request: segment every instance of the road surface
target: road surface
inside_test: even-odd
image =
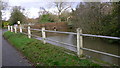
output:
[[[31,66],[31,64],[27,62],[29,62],[29,61],[25,59],[24,58],[20,52],[19,52],[11,45],[2,37],[2,66]],[[3,34],[5,31],[7,30],[3,30]]]

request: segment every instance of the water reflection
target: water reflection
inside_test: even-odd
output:
[[[84,38],[83,41],[84,47],[87,48],[94,49],[100,51],[101,51],[113,54],[118,55],[118,48],[120,48],[120,46],[116,44],[110,44],[103,41],[99,39]],[[57,34],[55,34],[51,36],[50,34],[48,37],[48,38],[58,41],[71,44],[76,45],[76,36],[72,35]],[[87,51],[84,51],[84,54],[88,55],[92,57],[97,58],[101,60],[103,60],[112,64],[118,64],[118,58],[116,58],[104,55],[91,52]],[[75,48],[67,47],[69,50],[69,48],[73,50],[75,50]],[[58,44],[56,45],[58,45],[66,47],[67,46],[60,44],[62,45]]]

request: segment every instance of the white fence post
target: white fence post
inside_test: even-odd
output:
[[[17,29],[15,25],[14,27],[15,33],[17,33]]]
[[[28,26],[28,38],[31,38],[31,35],[30,26]]]
[[[20,24],[20,33],[22,33],[22,26]]]
[[[13,26],[11,26],[11,32],[13,32]]]
[[[77,31],[77,54],[79,58],[83,53],[83,50],[80,48],[83,48],[83,40],[82,36],[79,35],[82,34],[82,29],[78,28]]]
[[[10,31],[10,26],[8,24],[8,31]]]
[[[42,35],[44,45],[46,42],[45,37],[46,39],[46,35],[44,29],[45,31],[45,27],[42,27]]]

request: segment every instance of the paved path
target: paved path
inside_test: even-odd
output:
[[[0,67],[2,67],[2,29],[0,27]]]
[[[21,52],[19,52],[11,45],[2,37],[2,66],[31,66],[30,62],[29,64],[28,62],[25,58],[24,60],[23,57],[20,53]],[[3,32],[4,32],[4,31],[3,30]]]

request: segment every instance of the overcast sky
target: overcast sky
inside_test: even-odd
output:
[[[45,8],[51,12],[53,13],[54,12],[58,10],[54,7],[53,8],[51,4],[55,1],[53,1],[53,2],[49,0],[48,1],[44,0],[6,0],[7,3],[8,1],[8,5],[9,5],[7,10],[2,11],[3,13],[3,14],[2,18],[6,20],[7,20],[11,17],[10,16],[11,11],[10,11],[13,6],[20,6],[26,9],[26,11],[24,13],[27,17],[32,18],[37,18],[39,16],[38,12],[40,11],[40,7],[44,7]],[[78,3],[79,2],[75,3],[71,6],[74,8],[75,8]]]
[[[26,16],[28,16],[30,18],[37,18],[39,16],[38,13],[40,11],[40,7],[44,7],[48,9],[46,10],[49,10],[51,12],[57,11],[57,9],[56,8],[51,6],[52,3],[55,2],[63,1],[68,2],[75,2],[71,5],[73,6],[71,7],[75,9],[78,3],[84,1],[82,0],[3,0],[7,2],[8,2],[9,7],[8,8],[9,10],[1,11],[3,12],[3,14],[2,18],[8,20],[10,16],[11,11],[10,10],[14,5],[15,6],[20,6],[26,9],[26,11],[24,12]],[[92,0],[83,0],[86,1],[94,1]],[[100,1],[100,0],[96,0],[96,1]],[[105,0],[102,0],[102,1],[106,1]],[[106,0],[107,1],[108,1],[110,0]]]

